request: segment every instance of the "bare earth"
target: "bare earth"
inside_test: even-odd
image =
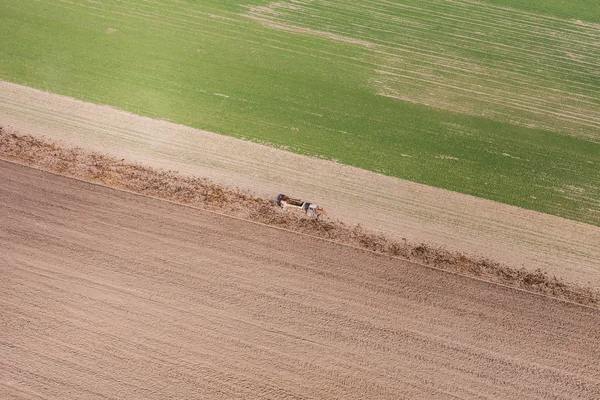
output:
[[[347,247],[171,203],[101,187],[0,161],[0,272],[0,392],[3,398],[89,398],[165,399],[169,398],[376,399],[600,399],[600,311],[477,281]]]
[[[426,186],[326,161],[293,154],[265,146],[140,116],[5,82],[0,82],[0,124],[14,128],[21,133],[50,139],[161,168],[177,170],[184,174],[209,178],[218,183],[247,189],[257,194],[272,197],[281,192],[308,199],[325,206],[332,218],[351,223],[360,223],[366,228],[414,242],[426,242],[466,253],[483,255],[513,267],[523,267],[533,270],[539,268],[568,281],[600,289],[600,228],[593,226]]]

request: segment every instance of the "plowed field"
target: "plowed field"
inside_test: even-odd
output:
[[[193,398],[453,399],[457,398],[538,399],[600,399],[600,315],[598,311],[445,273],[405,262],[220,215],[61,177],[0,161],[0,392],[6,398],[116,398],[139,399]]]

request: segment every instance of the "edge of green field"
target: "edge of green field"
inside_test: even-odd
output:
[[[323,37],[273,29],[241,15],[248,9],[230,1],[176,2],[124,2],[72,3],[48,0],[36,2],[0,0],[0,79],[144,115],[286,149],[293,152],[320,157],[388,175],[600,226],[600,146],[589,139],[431,107],[378,95],[372,81],[376,78],[364,47]],[[585,8],[577,15],[555,0],[540,11],[553,10],[560,17],[584,18],[593,22],[599,17]],[[494,4],[513,5],[509,0],[488,0]],[[592,4],[582,0],[578,4]]]
[[[600,23],[600,14],[597,0],[569,0],[571,1],[560,0],[483,0],[484,2],[504,7],[509,7],[535,13],[542,15],[560,18],[576,19],[594,23]]]

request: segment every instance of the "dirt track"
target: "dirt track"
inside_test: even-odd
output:
[[[393,178],[321,160],[301,156],[215,134],[138,116],[101,106],[0,81],[0,124],[12,126],[21,133],[47,137],[51,139],[159,168],[178,170],[184,174],[209,178],[218,183],[250,190],[257,194],[273,196],[280,192],[285,192],[323,204],[332,217],[351,223],[361,223],[364,227],[416,243],[427,242],[470,254],[479,254],[516,268],[525,267],[532,271],[538,268],[567,281],[600,289],[600,228]]]
[[[53,142],[8,131],[0,125],[0,159],[34,167],[45,171],[130,192],[192,206],[204,210],[214,211],[231,216],[325,239],[436,268],[577,303],[600,308],[600,291],[569,283],[541,271],[533,272],[526,269],[515,269],[488,259],[470,256],[423,244],[416,244],[392,239],[388,236],[366,231],[358,225],[350,225],[328,219],[316,219],[304,216],[300,213],[286,212],[273,204],[273,199],[257,197],[246,192],[220,185],[203,178],[195,178],[172,172],[161,171],[139,164],[117,159],[104,154],[86,151],[80,148],[69,148]]]
[[[0,319],[0,390],[9,398],[283,398],[387,398],[428,399],[463,398],[532,399],[600,399],[600,312],[444,273],[365,252],[194,209],[63,178],[0,161],[0,249]]]

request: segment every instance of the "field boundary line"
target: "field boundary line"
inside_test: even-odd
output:
[[[373,254],[377,256],[384,257],[449,274],[467,279],[471,279],[485,284],[498,286],[506,289],[546,298],[557,301],[598,311],[600,308],[589,305],[550,295],[513,286],[467,274],[462,274],[458,272],[428,264],[391,255],[362,247],[325,238],[294,230],[241,217],[180,202],[148,194],[144,194],[131,190],[86,179],[70,175],[66,175],[45,169],[41,167],[17,160],[0,153],[0,161],[10,163],[26,168],[30,168],[45,173],[75,181],[103,188],[159,201],[163,201],[177,206],[189,208],[197,211],[210,213],[216,215],[265,227],[326,242],[327,243]]]

